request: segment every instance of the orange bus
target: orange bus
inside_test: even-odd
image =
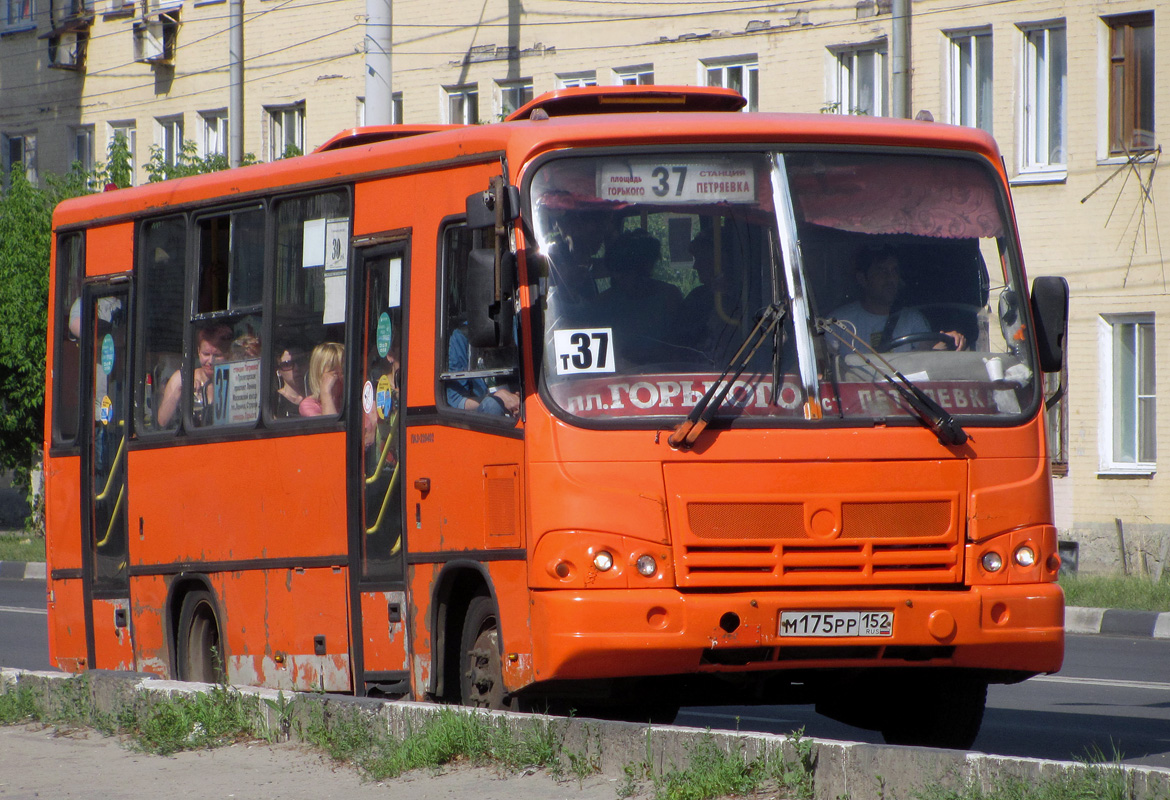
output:
[[[988,685],[1059,670],[1063,655],[1063,603],[1046,452],[1043,376],[1061,369],[1068,285],[1040,277],[1028,292],[1001,155],[982,131],[925,122],[740,112],[744,99],[728,90],[686,87],[570,88],[538,98],[497,125],[369,128],[345,132],[305,157],[68,200],[56,208],[45,447],[51,661],[64,670],[131,669],[180,679],[447,701],[497,708],[543,706],[650,719],[667,718],[682,703],[815,702],[824,714],[882,731],[888,741],[968,746],[980,727]]]

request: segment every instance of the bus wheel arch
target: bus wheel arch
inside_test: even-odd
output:
[[[172,658],[171,675],[177,680],[215,683],[226,681],[226,660],[220,605],[210,583],[205,576],[184,576],[171,586],[168,607],[169,630],[171,635],[170,650]]]
[[[493,608],[497,608],[495,593],[489,573],[482,562],[467,560],[449,561],[443,568],[434,585],[431,612],[432,649],[431,694],[437,699],[452,702],[460,702],[462,698],[462,654],[463,634],[469,611],[476,598],[487,598]]]

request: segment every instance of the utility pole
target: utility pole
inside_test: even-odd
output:
[[[229,7],[229,105],[228,116],[229,138],[229,165],[234,168],[239,166],[243,158],[244,115],[243,110],[243,42],[243,0],[230,0]]]
[[[393,95],[391,65],[392,35],[392,0],[366,0],[366,29],[365,42],[366,64],[365,91],[365,125],[388,125],[392,123]]]
[[[910,119],[911,93],[910,54],[911,0],[893,0],[892,5],[893,17],[892,21],[891,44],[892,69],[891,80],[891,116]]]

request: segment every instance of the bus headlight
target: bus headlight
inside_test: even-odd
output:
[[[594,565],[598,571],[603,572],[609,571],[613,566],[613,557],[608,551],[602,550],[595,554],[593,561]]]
[[[981,563],[985,570],[992,573],[997,572],[1002,568],[1003,564],[1002,558],[999,553],[993,551],[989,551],[982,556]]]
[[[636,569],[643,577],[652,577],[657,571],[658,567],[655,558],[647,553],[639,557],[636,562]]]
[[[1031,568],[1036,562],[1036,557],[1035,552],[1030,546],[1024,545],[1016,549],[1013,557],[1017,565],[1023,568]]]

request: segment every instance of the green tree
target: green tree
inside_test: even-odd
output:
[[[209,173],[230,168],[227,157],[221,154],[213,154],[203,157],[199,156],[196,143],[191,140],[184,140],[173,163],[167,163],[164,149],[157,145],[152,145],[150,158],[145,167],[149,182],[158,182],[169,179]],[[256,163],[255,155],[247,153],[242,156],[241,167]]]
[[[12,169],[8,190],[0,197],[0,330],[3,334],[0,338],[0,467],[15,470],[19,482],[27,487],[29,473],[36,461],[36,449],[42,437],[48,273],[52,202],[49,194],[30,184],[20,164]]]

